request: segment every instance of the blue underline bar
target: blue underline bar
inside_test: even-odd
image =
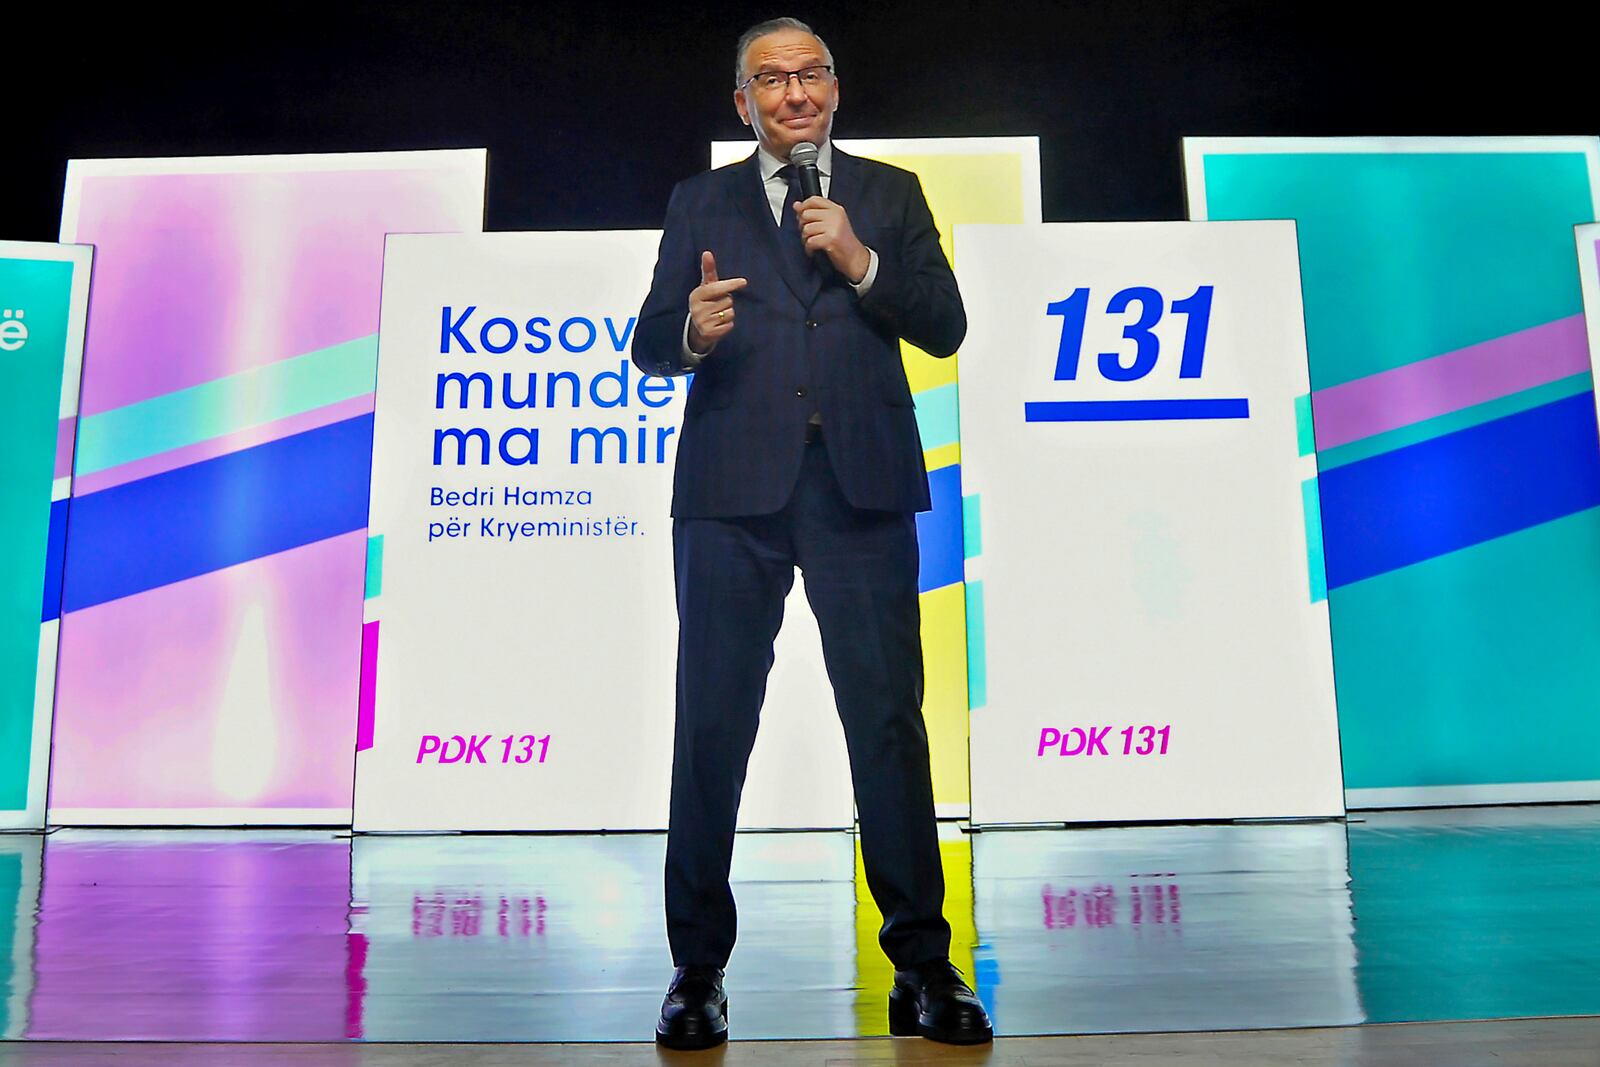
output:
[[[1025,422],[1120,421],[1220,419],[1249,418],[1248,398],[1216,398],[1212,399],[1175,399],[1025,402]]]

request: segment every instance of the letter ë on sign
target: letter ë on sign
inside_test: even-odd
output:
[[[24,320],[26,312],[22,309],[7,309],[0,310],[0,351],[13,352],[19,350],[26,344],[29,334]]]

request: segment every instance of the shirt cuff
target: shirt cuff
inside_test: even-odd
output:
[[[875,250],[869,248],[869,266],[860,283],[850,283],[858,298],[866,296],[877,276],[879,265],[879,257]]]
[[[689,334],[691,322],[691,317],[686,315],[684,325],[681,346],[681,353],[685,366],[692,371],[705,359],[707,354],[695,352],[691,347],[689,341]]]

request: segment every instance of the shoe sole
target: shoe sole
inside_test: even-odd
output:
[[[728,1031],[724,1029],[712,1035],[709,1040],[704,1041],[670,1037],[657,1032],[655,1042],[659,1046],[676,1051],[695,1051],[713,1048],[725,1043],[728,1038]]]
[[[664,1034],[658,1029],[654,1039],[657,1045],[676,1051],[694,1051],[713,1048],[725,1043],[728,1039],[728,1005],[724,1003],[722,1014],[722,1027],[706,1035],[675,1036]]]
[[[915,1006],[914,998],[901,993],[896,989],[889,994],[888,1012],[890,1035],[897,1037],[918,1036],[941,1043],[956,1045],[984,1044],[993,1041],[992,1027],[978,1032],[956,1032],[941,1030],[925,1022]]]

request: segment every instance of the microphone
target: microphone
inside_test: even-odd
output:
[[[789,157],[790,164],[794,166],[802,200],[821,195],[820,172],[817,164],[819,149],[814,143],[800,142],[792,147]],[[812,254],[812,259],[817,269],[826,277],[831,273],[831,264],[824,252],[817,252]]]
[[[823,195],[821,190],[820,173],[817,164],[819,150],[816,145],[808,142],[800,142],[791,149],[789,161],[795,168],[802,199]]]

